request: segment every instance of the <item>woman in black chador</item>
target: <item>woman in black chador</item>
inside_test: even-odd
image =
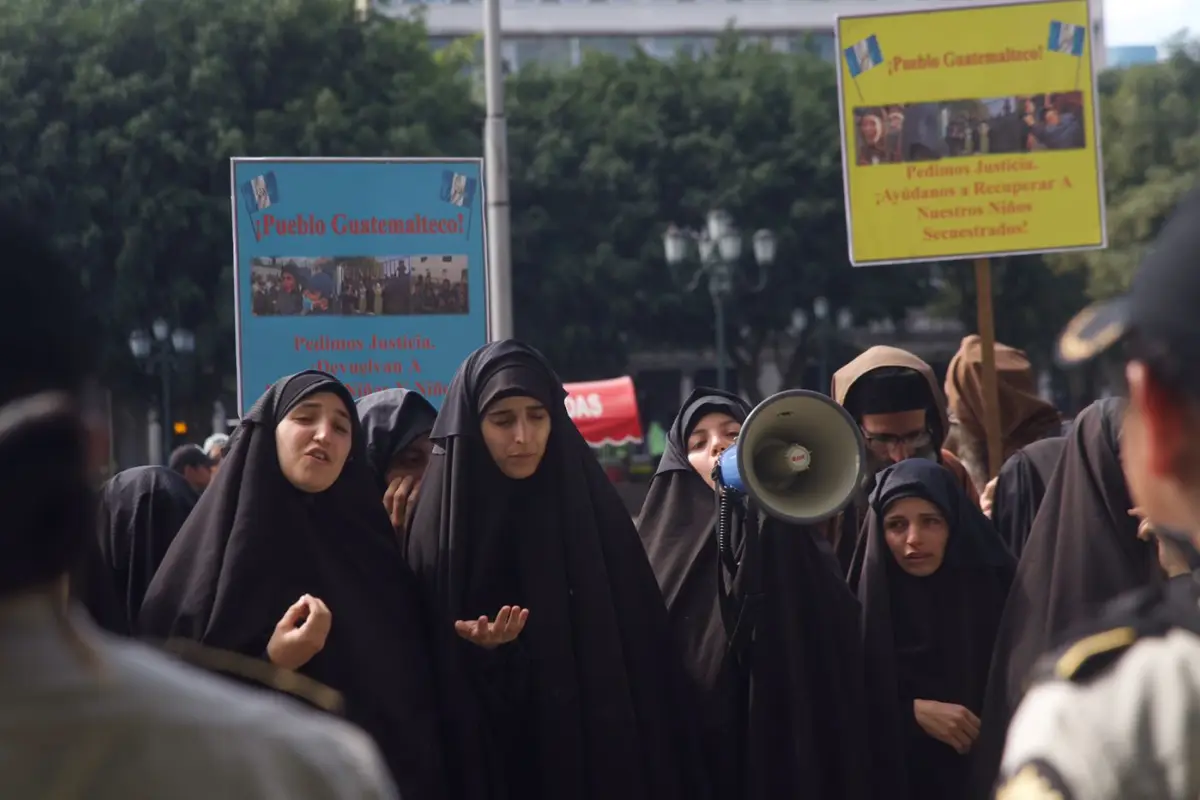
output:
[[[147,591],[140,615],[140,632],[148,637],[189,639],[216,648],[265,659],[282,668],[294,669],[343,693],[346,717],[372,735],[383,753],[405,800],[448,799],[432,671],[417,587],[384,510],[365,456],[364,436],[351,395],[339,380],[323,372],[305,371],[278,381],[261,397],[232,436],[220,470],[175,539]]]
[[[629,514],[566,411],[563,385],[540,354],[522,343],[509,340],[487,345],[469,356],[454,377],[432,433],[435,448],[408,536],[408,556],[424,587],[433,612],[443,715],[454,736],[459,798],[521,800],[683,800],[704,796],[681,695],[677,665],[671,658],[663,604]]]
[[[178,532],[198,501],[199,496],[179,473],[163,466],[142,466],[120,472],[107,482],[100,496],[98,542],[103,564],[103,573],[88,576],[88,580],[108,580],[121,601],[122,619],[127,631],[136,632],[136,622],[146,589]]]
[[[429,436],[438,413],[425,397],[417,391],[401,389],[386,389],[363,396],[357,402],[357,409],[365,434],[367,460],[375,477],[385,508],[398,534],[403,536],[411,516],[431,451]]]
[[[924,800],[968,800],[969,756],[977,735],[993,646],[1015,565],[995,531],[952,474],[936,463],[919,458],[897,463],[880,474],[870,500],[863,561],[851,578],[863,607],[868,634],[893,646],[894,686],[907,722],[903,744],[909,780],[909,797]]]
[[[973,761],[973,788],[978,794],[994,785],[1011,717],[1020,702],[1035,663],[1071,629],[1097,616],[1104,604],[1122,594],[1163,580],[1154,544],[1138,538],[1138,520],[1129,513],[1133,508],[1120,459],[1120,436],[1125,400],[1109,397],[1089,405],[1077,417],[1048,484],[1021,555],[996,640],[985,701],[982,730]]]
[[[750,409],[739,397],[713,389],[697,389],[687,400],[668,433],[667,444],[637,524],[668,607],[673,638],[681,650],[698,711],[707,775],[716,800],[776,800],[802,797],[814,800],[904,799],[901,756],[894,752],[899,735],[899,712],[893,694],[870,691],[860,634],[859,605],[840,576],[832,553],[817,542],[814,531],[734,508],[725,554],[719,553],[715,494],[711,473],[716,457],[734,442]]]

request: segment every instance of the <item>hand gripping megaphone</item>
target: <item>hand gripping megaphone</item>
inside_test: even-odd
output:
[[[850,501],[861,485],[866,463],[865,440],[857,424],[845,409],[827,396],[807,390],[788,390],[769,397],[753,409],[743,424],[735,444],[721,454],[713,470],[714,483],[722,490],[748,496],[767,514],[785,522],[803,525],[818,523],[839,513]]]

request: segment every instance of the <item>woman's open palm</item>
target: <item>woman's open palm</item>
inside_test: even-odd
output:
[[[455,629],[459,636],[479,646],[489,650],[510,642],[516,639],[523,629],[528,618],[529,610],[516,606],[503,606],[497,614],[494,622],[489,620],[487,616],[481,616],[478,620],[466,621],[460,620],[455,622]]]

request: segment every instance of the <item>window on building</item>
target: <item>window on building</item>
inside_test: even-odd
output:
[[[624,59],[632,56],[638,43],[636,37],[619,37],[590,36],[579,38],[581,50],[585,52],[590,51],[603,53]]]
[[[511,41],[514,46],[514,65],[516,69],[521,69],[530,64],[536,64],[544,66],[571,66],[573,61],[570,37],[538,37],[536,38],[515,38]]]
[[[711,53],[716,49],[717,37],[711,37],[666,36],[667,37],[642,37],[637,41],[647,54],[660,59],[669,60],[678,56],[684,56],[695,58]]]
[[[835,43],[833,33],[829,31],[810,31],[788,38],[788,50],[795,53],[806,52],[814,54],[831,63],[835,61]]]

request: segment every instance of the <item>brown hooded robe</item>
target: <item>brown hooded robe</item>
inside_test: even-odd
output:
[[[878,369],[893,367],[912,369],[926,379],[929,386],[929,407],[937,412],[928,422],[935,443],[940,446],[949,429],[947,405],[933,370],[926,362],[905,350],[888,346],[875,346],[866,351],[834,373],[830,394],[837,403],[844,405],[851,389],[858,380]],[[856,498],[852,506],[823,526],[822,531],[835,550],[843,571],[848,568],[858,540],[862,522],[868,509],[867,499],[869,492],[869,485]],[[951,452],[940,450],[941,462],[956,478],[962,486],[967,497],[975,504],[979,504],[978,494],[964,466]]]
[[[1023,447],[1041,439],[1062,434],[1062,421],[1057,409],[1038,395],[1032,365],[1023,351],[996,342],[995,355],[1003,453],[1002,464]],[[958,351],[950,362],[945,383],[945,394],[950,415],[972,439],[985,445],[981,452],[986,463],[985,403],[983,385],[982,342],[976,333],[963,339]]]

